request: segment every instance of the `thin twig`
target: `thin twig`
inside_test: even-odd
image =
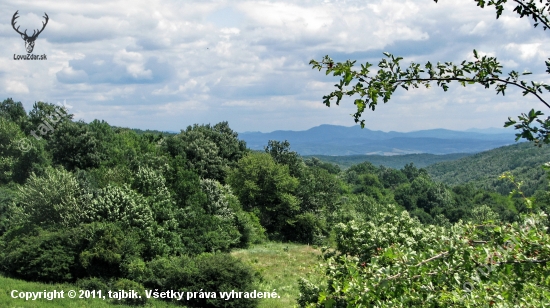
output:
[[[425,78],[403,79],[399,79],[393,82],[400,83],[410,81],[454,81],[473,82],[479,83],[482,81],[477,81],[472,79],[468,79],[452,77],[447,78]],[[496,81],[508,84],[514,85],[534,95],[543,103],[550,109],[550,105],[539,95],[534,91],[520,84],[513,82],[497,78],[484,79],[483,82],[487,81],[488,82],[492,81]]]

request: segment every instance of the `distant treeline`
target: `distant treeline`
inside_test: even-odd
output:
[[[354,165],[367,161],[376,166],[383,166],[396,169],[401,169],[407,164],[411,163],[420,168],[428,166],[439,162],[456,160],[473,154],[469,153],[456,153],[454,154],[446,154],[442,155],[428,154],[412,154],[387,156],[379,155],[356,155],[340,156],[318,155],[307,155],[303,158],[308,158],[315,157],[323,161],[335,164],[344,169],[346,169]]]

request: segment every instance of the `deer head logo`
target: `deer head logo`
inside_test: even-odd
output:
[[[25,42],[25,46],[28,54],[32,53],[34,47],[35,41],[39,34],[43,31],[47,24],[49,19],[48,15],[45,12],[45,16],[42,16],[45,18],[45,22],[43,22],[43,26],[41,30],[33,30],[33,32],[32,36],[28,36],[26,32],[27,31],[26,29],[23,33],[19,31],[19,26],[15,27],[16,25],[16,19],[20,17],[18,15],[17,17],[18,11],[16,11],[12,18],[12,26],[13,28],[17,33],[21,35],[21,37]]]

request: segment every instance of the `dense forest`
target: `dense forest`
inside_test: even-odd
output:
[[[470,182],[476,186],[482,188],[492,191],[497,191],[503,194],[510,192],[512,188],[509,182],[503,181],[499,181],[498,177],[504,172],[510,171],[520,180],[524,182],[524,193],[528,195],[532,195],[538,190],[545,190],[548,184],[548,180],[542,165],[550,161],[550,149],[547,147],[538,148],[534,147],[532,143],[521,143],[515,145],[498,148],[453,161],[439,163],[428,166],[426,169],[433,179],[450,185],[461,184]]]
[[[548,301],[550,282],[546,262],[550,249],[546,228],[548,220],[541,211],[548,212],[550,198],[539,180],[545,176],[539,165],[549,151],[518,144],[505,156],[500,148],[483,160],[474,160],[475,156],[422,169],[409,162],[399,170],[364,162],[342,170],[339,166],[313,158],[301,158],[287,141],[270,140],[263,151],[251,151],[226,122],[188,126],[177,134],[114,127],[103,121],[75,121],[67,110],[54,104],[37,102],[28,113],[20,102],[6,98],[0,105],[0,271],[3,276],[50,283],[71,282],[84,289],[160,290],[203,291],[208,295],[183,301],[167,300],[192,307],[257,307],[259,299],[239,298],[228,301],[208,292],[254,291],[262,277],[250,265],[230,255],[232,250],[270,241],[300,243],[326,247],[323,262],[327,266],[324,280],[300,282],[299,306],[329,307],[462,306],[482,306],[492,301],[538,306]],[[484,258],[509,241],[514,233],[519,239],[515,247],[493,260],[490,277],[475,277],[477,267],[485,264]],[[497,180],[499,174],[517,165],[527,177],[537,176],[514,194],[508,194],[518,183],[512,175]],[[475,280],[469,296],[462,296],[464,281]],[[133,305],[146,305],[147,297],[124,301]],[[523,228],[527,215],[532,218],[532,228]],[[478,172],[495,177],[480,179]]]

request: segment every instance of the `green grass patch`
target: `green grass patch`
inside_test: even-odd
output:
[[[91,298],[87,299],[73,298],[75,299],[68,298],[67,293],[70,289],[77,291],[77,297],[79,288],[77,286],[69,284],[49,284],[33,282],[29,282],[21,280],[8,278],[0,276],[0,307],[5,308],[40,308],[45,307],[49,308],[62,307],[69,307],[73,308],[77,307],[88,308],[117,307],[121,308],[126,307],[132,307],[127,305],[115,304],[113,300],[108,298],[108,295],[105,295],[106,299]],[[61,298],[50,300],[45,299],[29,300],[18,298],[12,298],[11,295],[12,290],[17,290],[20,292],[42,292],[46,289],[46,292],[55,290],[59,291],[63,290],[65,298]],[[149,299],[148,303],[143,307],[181,307],[172,304],[153,299]]]
[[[287,243],[265,243],[246,249],[233,251],[231,254],[248,263],[263,275],[263,280],[260,284],[258,291],[271,291],[275,288],[280,298],[276,299],[263,299],[260,303],[259,308],[285,308],[292,307],[297,304],[296,300],[299,294],[298,285],[299,278],[302,277],[309,279],[318,279],[321,277],[319,273],[316,269],[320,261],[321,251],[311,246]]]

